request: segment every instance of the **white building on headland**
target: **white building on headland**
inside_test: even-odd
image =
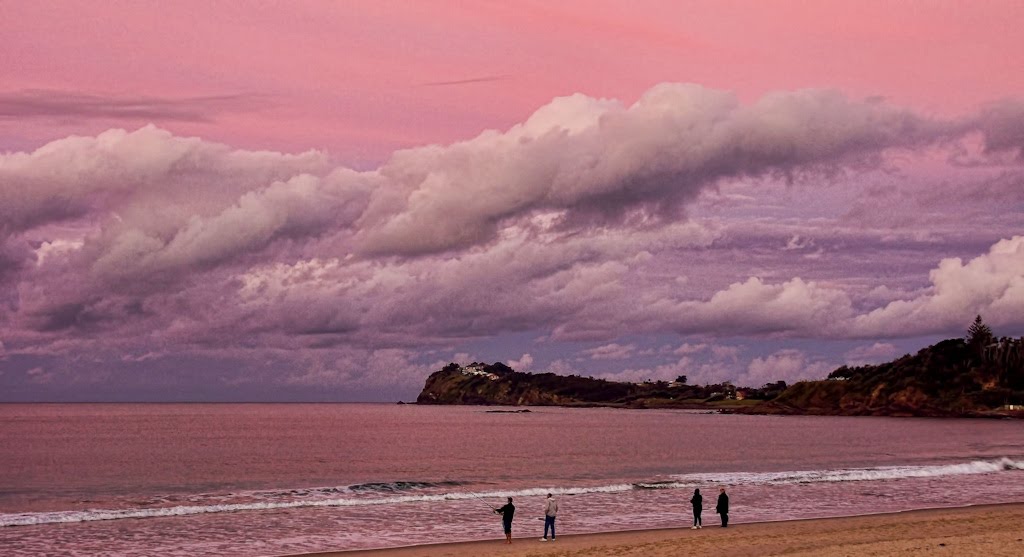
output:
[[[460,373],[467,376],[472,375],[484,377],[492,381],[498,380],[499,378],[496,374],[485,371],[485,367],[484,364],[475,363],[467,366],[460,366]]]

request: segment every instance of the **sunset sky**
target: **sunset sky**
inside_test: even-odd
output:
[[[335,2],[0,2],[0,400],[410,400],[428,374],[448,362],[503,361],[520,370],[590,375],[630,381],[688,376],[693,383],[731,381],[745,385],[823,377],[840,365],[883,362],[963,332],[977,313],[1001,336],[1024,336],[1024,2],[953,2],[345,1]]]

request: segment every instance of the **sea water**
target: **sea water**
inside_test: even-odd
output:
[[[668,410],[532,408],[530,413],[493,412],[498,408],[354,404],[0,404],[0,546],[4,555],[275,555],[502,538],[500,519],[491,510],[512,496],[517,507],[514,536],[540,537],[544,496],[551,492],[559,498],[558,534],[687,526],[691,519],[689,498],[698,487],[705,495],[705,524],[718,524],[712,508],[720,486],[729,489],[733,523],[866,514],[923,508],[1024,501],[1024,422],[1005,420],[744,416]]]

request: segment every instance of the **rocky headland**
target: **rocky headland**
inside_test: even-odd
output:
[[[431,374],[417,400],[418,404],[533,406],[603,406],[629,408],[688,408],[740,413],[810,415],[966,417],[1024,417],[1024,338],[994,338],[982,324],[981,332],[964,339],[949,339],[884,364],[838,368],[822,381],[807,381],[789,385],[781,381],[757,387],[737,387],[727,383],[701,386],[687,384],[684,375],[675,381],[619,382],[576,375],[537,374],[518,372],[502,363],[460,365],[453,363]]]

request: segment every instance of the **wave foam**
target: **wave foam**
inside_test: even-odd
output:
[[[896,480],[903,479],[982,474],[1018,470],[1024,470],[1024,462],[1003,457],[999,459],[987,461],[975,461],[944,465],[904,466],[891,466],[870,468],[769,472],[745,473],[674,475],[672,482],[656,482],[637,484],[638,487],[649,489],[691,487],[695,484],[718,483],[733,485],[770,485],[833,482]]]
[[[587,487],[541,487],[508,491],[462,492],[376,497],[345,497],[316,500],[261,501],[236,503],[121,509],[106,509],[0,514],[0,526],[14,526],[195,515],[199,514],[298,508],[367,506],[493,498],[542,496],[547,494],[572,495],[627,492],[636,489],[682,489],[710,483],[734,485],[771,485],[801,483],[894,480],[915,478],[994,473],[1024,469],[1024,461],[1003,458],[995,460],[943,465],[878,467],[874,468],[801,471],[674,475],[670,481],[657,481]],[[363,491],[379,493],[461,485],[461,482],[391,482],[362,484],[345,488],[320,488],[262,493],[297,493],[305,491],[357,493]]]

